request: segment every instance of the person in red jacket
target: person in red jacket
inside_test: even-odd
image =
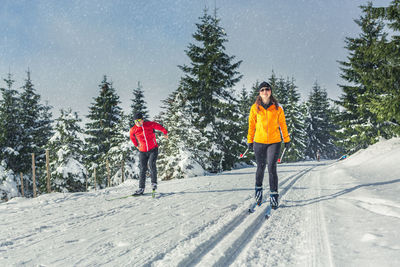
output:
[[[153,192],[157,187],[157,173],[156,162],[158,154],[158,146],[155,135],[154,130],[158,130],[162,132],[167,139],[167,130],[161,125],[155,122],[149,121],[144,121],[142,113],[137,113],[134,118],[135,125],[130,130],[130,138],[133,143],[140,151],[139,158],[140,173],[139,188],[133,195],[142,195],[144,192],[145,186],[146,172],[150,166],[151,180]]]

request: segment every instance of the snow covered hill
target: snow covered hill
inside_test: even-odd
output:
[[[278,170],[280,181],[281,207],[272,213],[270,220],[264,220],[265,204],[251,215],[246,212],[253,199],[255,168],[250,167],[223,173],[219,175],[191,178],[160,183],[158,198],[152,199],[150,195],[111,200],[131,193],[137,188],[137,181],[130,180],[120,186],[95,192],[67,194],[58,193],[43,195],[35,199],[16,198],[0,205],[0,266],[194,266],[378,266],[400,266],[400,167],[400,138],[380,142],[342,161],[305,162],[279,165]]]

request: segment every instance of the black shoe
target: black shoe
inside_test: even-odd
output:
[[[270,204],[272,209],[277,209],[279,204],[279,194],[276,192],[271,192],[270,195]]]
[[[262,203],[262,198],[263,188],[261,187],[256,187],[255,190],[255,199],[257,203],[257,204],[259,207]]]
[[[139,188],[138,190],[134,192],[133,196],[137,196],[145,194],[144,193],[144,189],[143,188]]]

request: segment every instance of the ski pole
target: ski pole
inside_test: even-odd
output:
[[[247,148],[245,152],[242,154],[240,154],[240,158],[243,158],[245,156],[249,149]]]
[[[278,163],[281,163],[281,159],[282,159],[285,153],[286,149],[286,147],[285,147],[281,156],[278,160]]]

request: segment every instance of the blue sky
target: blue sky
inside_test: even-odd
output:
[[[309,0],[287,0],[283,1],[263,0],[174,0],[170,1],[162,0],[114,0],[74,0],[46,1],[0,0],[0,77],[5,78],[10,70],[15,81],[14,89],[23,86],[27,68],[31,69],[31,78],[42,99],[54,107],[53,112],[56,118],[59,109],[70,107],[82,116],[87,115],[90,105],[99,92],[98,86],[105,74],[112,80],[122,103],[122,108],[128,112],[133,89],[137,87],[138,80],[142,84],[151,116],[158,114],[162,102],[178,85],[182,73],[177,66],[189,62],[184,51],[193,40],[192,35],[206,6],[212,13],[216,4],[222,25],[228,36],[227,53],[243,61],[238,71],[244,76],[235,88],[240,89],[244,86],[249,89],[257,81],[267,80],[273,70],[279,76],[294,78],[303,98],[307,97],[315,80],[327,90],[329,97],[336,98],[342,93],[336,84],[341,83],[338,60],[345,60],[347,55],[344,41],[346,37],[355,36],[361,31],[353,21],[362,14],[357,6],[368,3],[362,0],[341,0],[331,1]],[[389,1],[373,1],[374,5],[388,5]],[[0,87],[5,87],[5,83],[1,80]]]

